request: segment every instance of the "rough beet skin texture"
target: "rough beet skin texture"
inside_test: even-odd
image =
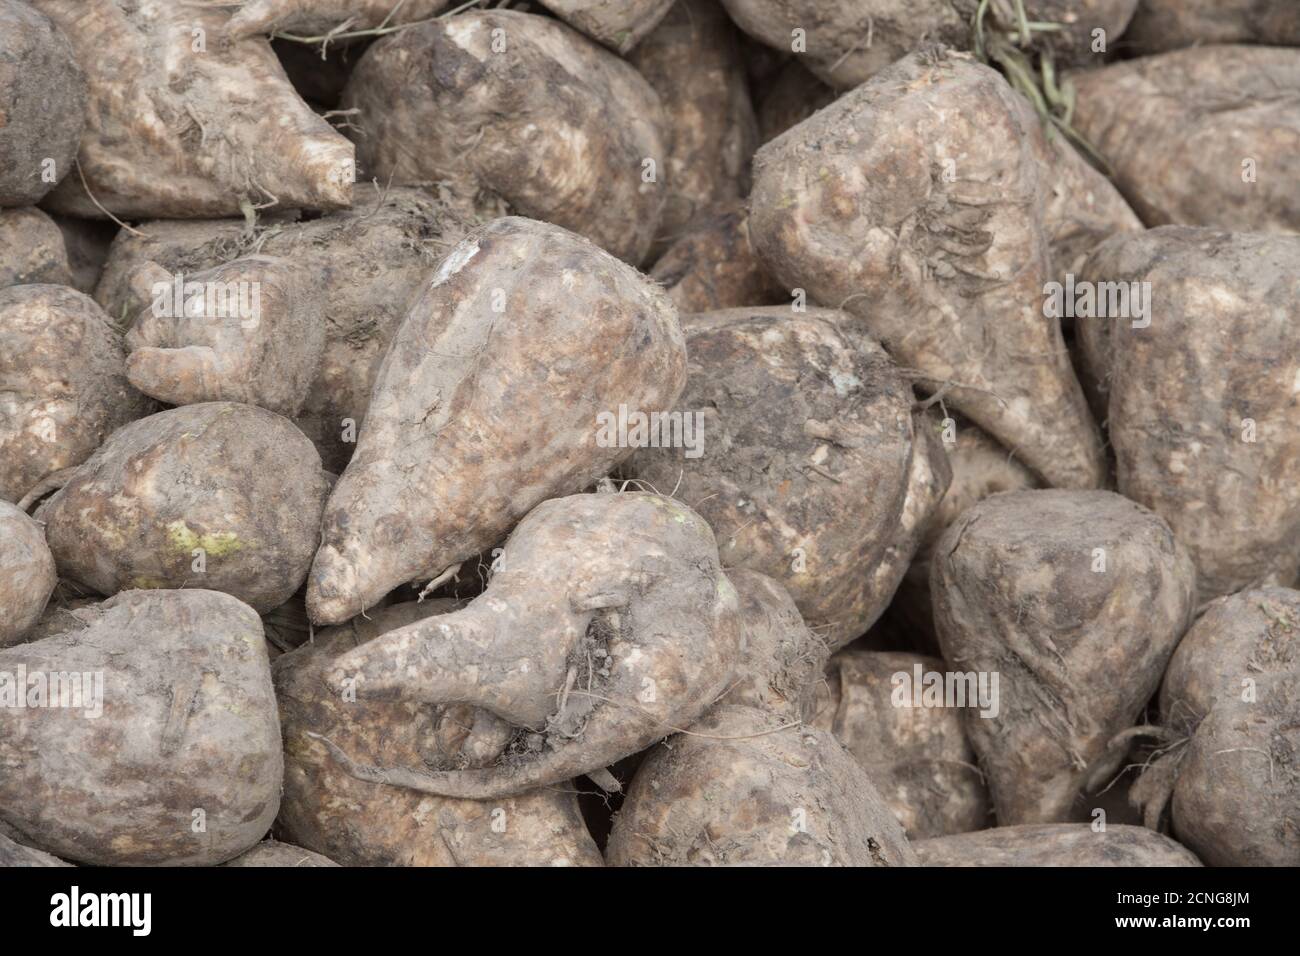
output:
[[[29,205],[40,201],[55,184],[71,172],[86,119],[87,85],[68,38],[50,19],[26,3],[9,0],[0,0],[0,207]]]
[[[125,350],[121,335],[91,298],[71,289],[52,285],[26,285],[0,289],[0,404],[0,500],[18,502],[56,473],[85,461],[117,427],[147,414],[155,405],[129,385],[125,373]]]
[[[355,778],[332,756],[322,737],[366,764],[393,763],[451,770],[494,764],[514,736],[513,727],[489,711],[467,705],[434,705],[415,700],[377,700],[366,694],[363,681],[354,695],[341,695],[328,681],[339,657],[401,627],[458,609],[457,601],[433,599],[391,605],[345,624],[317,631],[313,640],[277,660],[273,667],[285,744],[285,789],[277,825],[287,839],[350,866],[601,866],[602,858],[582,819],[574,786],[569,782],[487,802],[438,796]]]
[[[1202,865],[1190,851],[1168,838],[1141,827],[1129,825],[1110,825],[1100,832],[1085,824],[1021,824],[917,841],[912,844],[922,866],[967,867],[1113,866],[1118,867],[1194,867]]]
[[[1213,602],[1180,643],[1169,664],[1160,692],[1160,728],[1138,727],[1132,733],[1155,733],[1162,755],[1148,765],[1130,792],[1131,801],[1142,808],[1146,826],[1158,827],[1167,808],[1175,836],[1211,866],[1295,866],[1300,864],[1300,760],[1300,592],[1283,587],[1242,591]]]
[[[13,505],[0,500],[0,648],[20,642],[41,617],[57,582],[57,575],[54,560],[47,545],[42,527]]]
[[[996,72],[957,52],[930,49],[907,56],[762,148],[755,156],[749,230],[762,260],[786,289],[800,289],[823,306],[844,308],[862,331],[878,341],[930,391],[944,389],[947,402],[994,436],[1055,487],[1099,487],[1106,475],[1100,436],[1071,367],[1058,320],[1044,315],[1043,288],[1053,269],[1045,211],[1054,203],[1041,125],[1024,99]]]
[[[196,218],[251,213],[253,205],[272,204],[280,208],[334,209],[350,206],[355,173],[354,148],[297,95],[266,40],[259,37],[232,39],[226,32],[230,11],[210,4],[178,4],[168,0],[102,0],[34,0],[33,5],[63,28],[87,77],[86,129],[77,155],[82,175],[66,176],[46,199],[48,209],[89,218],[126,217]]]
[[[657,95],[643,77],[628,64],[556,20],[512,11],[469,11],[452,18],[433,21],[381,38],[362,56],[343,95],[342,108],[362,111],[355,118],[358,158],[363,176],[385,184],[434,184],[456,207],[484,218],[512,213],[544,220],[581,234],[609,252],[633,264],[641,262],[658,230],[667,193],[664,187],[668,149],[665,116]]]
[[[305,266],[282,259],[259,255],[240,259],[190,276],[175,276],[153,262],[143,264],[131,277],[139,295],[149,303],[128,334],[127,377],[139,391],[173,405],[226,401],[254,404],[290,418],[299,414],[318,371],[325,344],[325,325],[320,321],[323,299],[316,275]],[[185,290],[188,284],[203,285],[196,294]]]
[[[1219,46],[1208,45],[1124,61],[1093,70],[1069,75],[1078,99],[1072,123],[1112,166],[1117,185],[1148,227],[1172,224],[1215,226],[1224,229],[1293,233],[1300,229],[1300,192],[1294,187],[1300,176],[1300,104],[1285,92],[1300,86],[1300,49],[1281,47]]]
[[[395,336],[377,376],[355,455],[330,496],[308,590],[308,611],[317,623],[339,623],[369,608],[396,586],[421,578],[430,579],[497,543],[521,517],[546,498],[581,491],[633,452],[616,441],[601,441],[600,416],[628,408],[648,412],[672,408],[685,379],[685,347],[673,307],[656,287],[636,271],[580,237],[552,225],[510,217],[479,228],[452,250],[431,276]]]
[[[1295,583],[1300,566],[1300,328],[1294,317],[1300,310],[1300,238],[1256,233],[1227,233],[1216,229],[1172,226],[1111,238],[1096,249],[1081,272],[1086,280],[1129,288],[1136,283],[1149,287],[1147,318],[1081,318],[1075,325],[1107,409],[1110,437],[1115,452],[1118,491],[1163,516],[1197,564],[1201,602],[1256,585]]]
[[[626,470],[661,493],[670,493],[697,508],[715,530],[725,565],[753,569],[777,579],[788,589],[809,625],[833,647],[840,647],[864,633],[885,608],[910,559],[921,529],[948,482],[942,451],[916,431],[909,382],[879,345],[864,338],[852,343],[839,329],[843,314],[817,309],[796,315],[781,307],[710,312],[687,317],[688,380],[677,410],[684,416],[681,441],[637,450]]]
[[[1131,725],[1153,693],[1171,653],[1189,624],[1195,607],[1195,574],[1190,557],[1161,518],[1115,493],[1044,490],[997,494],[968,509],[946,531],[934,551],[931,575],[936,627],[944,658],[953,671],[998,677],[996,716],[966,708],[966,732],[984,770],[999,824],[1066,822],[1086,817],[1081,788],[1101,764],[1115,770],[1125,754],[1107,752],[1112,736]]]
[[[486,591],[461,610],[396,629],[337,658],[329,681],[341,692],[354,687],[358,698],[397,699],[432,704],[469,704],[488,710],[517,728],[510,747],[497,760],[482,768],[428,771],[423,767],[364,766],[336,745],[329,749],[345,768],[359,778],[444,796],[484,799],[516,794],[605,768],[696,719],[731,684],[740,651],[741,629],[736,591],[723,574],[713,534],[702,518],[677,501],[654,494],[605,492],[552,499],[532,510],[508,539]]]
[[[854,647],[838,652],[827,667],[825,699],[820,701],[813,726],[829,731],[847,748],[875,784],[912,841],[980,829],[988,823],[989,807],[988,792],[963,728],[962,712],[955,708],[915,706],[912,694],[899,692],[903,688],[911,688],[918,664],[924,673],[941,673],[946,669],[943,660],[912,653],[872,651]]]
[[[433,268],[470,227],[431,195],[415,188],[394,186],[382,192],[374,190],[359,207],[304,221],[265,223],[249,234],[241,220],[152,221],[142,224],[142,236],[122,231],[114,241],[94,296],[114,321],[129,322],[137,299],[129,281],[142,264],[151,260],[170,272],[188,275],[226,264],[255,250],[302,265],[320,291],[323,302],[316,322],[325,329],[324,353],[305,403],[293,421],[316,444],[327,471],[341,474],[353,452],[378,369],[394,334]]]
[[[263,409],[235,403],[206,403],[167,410],[118,430],[37,512],[62,575],[109,595],[128,588],[180,588],[200,586],[232,594],[261,613],[283,604],[304,582],[318,538],[318,523],[329,485],[313,446],[288,420]]]
[[[41,641],[0,650],[0,672],[11,678],[24,668],[30,685],[33,675],[81,675],[84,707],[33,707],[19,708],[7,701],[0,714],[0,819],[31,845],[70,860],[93,865],[212,865],[234,857],[254,846],[268,832],[279,805],[283,766],[275,699],[261,623],[252,609],[231,596],[204,590],[164,591],[128,591],[78,612],[80,626]]]

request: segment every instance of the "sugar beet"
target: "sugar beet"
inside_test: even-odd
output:
[[[780,581],[791,593],[809,625],[834,648],[865,632],[887,604],[916,544],[911,532],[923,522],[948,481],[941,452],[916,438],[909,383],[879,346],[865,338],[854,345],[839,331],[840,314],[815,308],[802,315],[774,307],[704,313],[687,319],[689,375],[678,409],[696,426],[693,441],[679,446],[638,449],[627,469],[639,479],[696,507],[716,531],[725,565],[759,571]]]
[[[128,588],[180,588],[198,585],[232,594],[262,612],[285,602],[304,581],[318,540],[318,522],[329,485],[312,444],[286,419],[254,406],[231,403],[207,403],[166,410],[118,430],[37,512],[62,574],[109,595]]]
[[[517,728],[510,747],[491,765],[476,769],[428,771],[421,767],[365,766],[326,740],[332,754],[355,776],[436,795],[484,799],[516,794],[605,768],[696,719],[731,684],[741,641],[737,593],[722,573],[712,532],[699,516],[675,500],[652,494],[611,492],[554,499],[538,506],[519,524],[507,542],[486,591],[463,609],[397,629],[339,657],[330,678],[334,688],[355,687],[358,698],[395,699],[433,704],[469,704],[486,709]]]
[[[116,427],[147,414],[153,404],[129,385],[125,373],[125,352],[121,335],[91,298],[66,287],[49,285],[24,285],[0,289],[0,500],[18,501],[59,471],[83,463]]]
[[[430,578],[496,544],[517,520],[545,498],[581,490],[607,473],[632,450],[601,438],[600,414],[617,414],[620,406],[647,412],[671,408],[681,390],[685,371],[685,346],[670,302],[639,273],[581,238],[555,226],[512,217],[483,226],[457,246],[428,281],[395,336],[379,372],[355,455],[330,496],[308,590],[308,610],[317,623],[339,623],[362,611],[399,585],[420,578]]]
[[[441,797],[355,778],[331,756],[323,737],[363,762],[457,769],[494,763],[513,735],[513,728],[489,712],[462,705],[432,705],[413,700],[371,700],[362,682],[356,695],[341,695],[327,680],[340,656],[381,637],[384,633],[456,609],[456,602],[437,599],[392,605],[363,618],[317,632],[313,641],[282,657],[273,665],[285,742],[285,789],[278,825],[290,839],[348,865],[564,865],[601,866],[600,853],[582,821],[573,787],[567,782],[488,802]]]
[[[997,716],[965,710],[966,731],[986,775],[999,824],[1063,822],[1083,816],[1080,789],[1100,764],[1113,770],[1125,754],[1106,750],[1112,736],[1130,725],[1154,692],[1164,668],[1195,609],[1195,574],[1190,558],[1161,518],[1114,493],[1047,490],[995,494],[965,511],[946,531],[935,549],[931,571],[936,628],[945,660],[955,672],[1000,675]]]
[[[268,832],[279,804],[283,768],[274,694],[260,621],[254,611],[231,596],[206,590],[138,591],[119,594],[83,614],[84,626],[44,640],[0,650],[0,669],[13,695],[19,675],[26,674],[26,708],[15,707],[11,698],[0,709],[0,819],[31,845],[74,861],[96,865],[211,865],[246,852]],[[64,675],[60,706],[33,706],[32,681]],[[81,679],[74,697],[67,678]]]

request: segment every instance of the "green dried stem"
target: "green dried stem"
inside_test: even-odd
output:
[[[990,7],[995,0],[980,0],[971,24],[973,52],[979,60],[1000,70],[1011,85],[1032,104],[1050,139],[1060,132],[1108,175],[1113,175],[1113,170],[1095,146],[1072,125],[1075,102],[1075,90],[1069,79],[1059,82],[1052,53],[1033,50],[1033,35],[1063,30],[1064,24],[1029,20],[1023,0],[997,0],[1001,3],[1010,2],[1015,29],[995,28],[987,22]]]

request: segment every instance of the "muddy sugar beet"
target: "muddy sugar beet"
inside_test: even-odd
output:
[[[511,211],[571,229],[627,262],[637,263],[646,255],[660,223],[668,193],[642,179],[646,161],[667,162],[666,118],[657,94],[641,74],[624,61],[559,21],[512,11],[474,11],[451,19],[430,21],[380,39],[364,54],[343,94],[342,107],[360,111],[354,126],[360,164],[382,183],[441,183],[456,206],[489,217]]]
[[[927,707],[915,699],[927,674],[940,674],[945,668],[943,660],[898,652],[877,652],[848,648],[832,658],[813,724],[834,734],[881,789],[891,809],[912,840],[981,829],[988,824],[988,791],[963,729],[963,709],[953,706]],[[922,681],[908,680],[914,673],[922,675]]]
[[[1,0],[0,5],[0,89],[4,90],[0,123],[0,207],[34,204],[73,169],[73,161],[85,123],[86,80],[68,38],[54,22],[27,4],[13,0]]]
[[[685,345],[674,307],[648,279],[577,235],[551,225],[514,217],[494,221],[471,234],[434,271],[398,330],[379,371],[355,454],[329,499],[309,584],[308,609],[318,623],[339,623],[365,610],[398,585],[422,577],[428,580],[497,543],[523,515],[546,498],[581,491],[629,455],[633,449],[599,443],[599,417],[625,407],[646,412],[671,409],[685,383]]]
[[[678,236],[690,221],[711,203],[741,198],[749,192],[749,163],[757,144],[758,128],[747,84],[736,29],[714,0],[680,0],[637,48],[630,61],[655,89],[665,110],[670,150],[665,161],[664,183],[668,192],[659,231],[665,244]]]
[[[415,294],[427,280],[430,271],[471,225],[451,215],[433,196],[416,189],[393,186],[363,206],[304,221],[277,224],[253,237],[246,235],[243,221],[231,219],[178,221],[157,219],[143,224],[137,235],[122,230],[112,244],[94,297],[114,320],[130,320],[138,308],[133,279],[151,262],[176,276],[230,268],[231,250],[243,250],[255,243],[263,255],[285,261],[306,272],[308,285],[320,291],[319,313],[313,308],[314,294],[302,303],[289,299],[284,323],[245,329],[241,324],[217,337],[230,364],[247,373],[228,379],[241,387],[266,384],[278,395],[297,399],[293,376],[310,365],[314,331],[324,329],[324,344],[319,366],[294,422],[316,445],[327,470],[340,474],[351,456],[381,361]],[[235,350],[246,345],[269,345],[269,354]],[[277,411],[282,410],[264,399],[241,398]],[[180,365],[199,364],[183,355],[173,360]],[[137,339],[146,337],[143,329],[132,331]],[[213,330],[201,329],[203,337],[213,337]]]
[[[330,750],[356,777],[437,795],[482,799],[519,793],[607,767],[696,719],[729,686],[736,666],[741,636],[736,591],[722,572],[713,535],[701,517],[677,501],[650,493],[580,494],[548,501],[532,511],[509,537],[486,591],[463,609],[393,630],[337,658],[330,680],[341,694],[352,687],[359,698],[401,699],[433,704],[470,704],[489,711],[517,729],[509,747],[489,767],[429,772],[422,767],[364,766],[336,745]]]
[[[830,733],[804,724],[827,652],[826,644],[806,627],[780,583],[750,570],[735,573],[740,596],[743,640],[735,684],[702,718],[650,751],[638,769],[611,833],[606,855],[614,865],[844,865],[882,867],[915,865],[915,858],[903,830],[863,769]]]
[[[1300,483],[1294,478],[1300,455],[1300,415],[1296,414],[1300,373],[1300,331],[1293,317],[1300,308],[1300,237],[1168,225],[1134,235],[1116,235],[1097,247],[1085,263],[1084,274],[1093,282],[1141,283],[1150,289],[1149,322],[1081,318],[1076,327],[1108,418],[1120,492],[1163,516],[1197,564],[1202,602],[1260,584],[1292,584],[1300,567]]]
[[[64,238],[57,224],[49,217],[35,207],[10,209],[0,209],[0,289],[13,285],[44,283],[63,286],[75,285]]]
[[[319,319],[322,300],[313,274],[285,260],[257,255],[189,276],[173,275],[153,263],[144,263],[131,277],[139,295],[149,303],[128,335],[127,379],[142,393],[174,405],[219,401],[234,401],[257,405],[286,416],[297,415],[307,398],[309,387],[317,373],[325,344],[325,330]]]
[[[961,54],[944,52],[909,55],[762,148],[756,155],[749,230],[762,260],[787,289],[801,288],[822,305],[841,306],[854,317],[853,327],[883,344],[898,361],[918,370],[924,388],[945,390],[949,403],[1004,444],[1053,486],[1096,487],[1104,481],[1104,460],[1098,431],[1070,365],[1058,322],[1044,319],[1039,296],[1052,267],[1044,212],[1050,205],[1041,130],[1022,100],[996,72]]]
[[[108,596],[129,588],[204,587],[232,594],[261,611],[273,609],[288,600],[307,577],[328,482],[312,444],[288,420],[258,407],[228,402],[213,402],[179,407],[145,418],[117,431],[37,512],[62,575]]]
[[[1294,88],[1300,79],[1300,49],[1277,46],[1206,45],[1138,58],[1071,75],[1078,95],[1074,123],[1113,168],[1115,181],[1148,227],[1172,224],[1213,226],[1241,231],[1294,232],[1300,227],[1300,202],[1293,187],[1300,169],[1300,108],[1291,97],[1277,97],[1277,90]]]
[[[775,577],[788,589],[809,625],[833,647],[842,646],[865,632],[887,606],[949,477],[943,453],[917,425],[908,381],[881,347],[864,336],[852,342],[842,331],[847,315],[817,308],[796,316],[784,307],[725,310],[686,317],[689,376],[678,410],[702,424],[702,434],[691,446],[638,449],[627,471],[654,488],[694,504],[717,533],[724,562]]]
[[[97,865],[213,865],[252,848],[270,828],[279,804],[283,765],[271,673],[260,621],[251,608],[231,596],[210,591],[130,591],[80,612],[77,626],[53,637],[0,651],[0,673],[11,680],[20,670],[26,675],[29,707],[0,706],[0,821],[30,846],[72,861]],[[33,709],[33,687],[42,679],[48,692],[41,706]]]
[[[120,333],[91,298],[62,285],[15,285],[0,291],[0,381],[21,383],[21,388],[7,389],[0,405],[0,499],[17,503],[31,493],[43,494],[59,485],[45,483],[67,468],[81,464],[97,450],[114,429],[148,413],[153,404],[128,384],[125,366],[126,350]]]
[[[1179,645],[1170,662],[1159,696],[1160,727],[1138,726],[1122,736],[1153,736],[1162,748],[1129,795],[1142,809],[1147,826],[1158,828],[1167,810],[1174,834],[1208,864],[1222,866],[1293,866],[1300,862],[1300,840],[1292,823],[1300,809],[1300,788],[1293,756],[1300,742],[1300,591],[1277,587],[1242,591],[1212,603]]]
[[[716,311],[739,307],[773,305],[787,300],[788,296],[767,273],[753,249],[749,234],[748,215],[741,200],[732,200],[704,207],[678,234],[676,239],[655,263],[651,276],[664,286],[670,298],[682,314]]]
[[[972,26],[977,16],[987,44],[1006,34],[1018,33],[1017,8],[1031,21],[1051,23],[1050,29],[1030,34],[1028,44],[1051,54],[1057,62],[1080,64],[1096,59],[1092,31],[1116,36],[1123,32],[1138,5],[1137,0],[1023,0],[1023,4],[981,3],[977,0],[721,0],[736,24],[760,41],[782,51],[792,50],[824,81],[841,89],[853,88],[930,41],[968,50],[974,37]]]
[[[81,174],[65,177],[47,198],[50,209],[93,219],[110,215],[182,218],[241,214],[244,207],[271,201],[289,208],[334,209],[350,205],[355,168],[353,147],[297,95],[266,40],[258,36],[234,40],[225,35],[229,14],[211,6],[185,7],[155,0],[128,5],[70,0],[39,0],[33,5],[64,31],[86,76],[88,121],[77,156]]]
[[[19,509],[0,500],[0,605],[6,612],[0,623],[0,647],[20,642],[29,630],[39,621],[57,582],[55,564],[45,540],[43,529]]]
[[[999,824],[1062,822],[1086,818],[1085,783],[1103,759],[1117,765],[1124,755],[1107,751],[1111,736],[1129,726],[1155,690],[1174,647],[1190,623],[1195,604],[1195,573],[1190,557],[1161,518],[1114,493],[1046,490],[996,494],[964,512],[941,537],[932,556],[931,579],[937,632],[945,660],[967,671],[1000,675],[998,716],[987,719],[968,707],[964,714],[966,731],[984,769]]]
[[[318,631],[312,641],[275,661],[274,674],[285,745],[285,788],[277,827],[291,841],[347,866],[599,866],[604,863],[578,808],[577,787],[569,781],[488,802],[437,796],[355,777],[331,755],[330,747],[340,748],[356,761],[450,769],[480,768],[495,764],[516,733],[513,727],[490,711],[466,705],[427,704],[417,699],[379,699],[360,688],[356,694],[341,694],[328,682],[339,658],[393,630],[458,609],[457,601],[433,599],[391,605],[344,625]]]

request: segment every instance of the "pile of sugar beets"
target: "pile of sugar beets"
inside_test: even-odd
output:
[[[1300,31],[1295,0],[578,0],[448,3],[444,0],[0,0],[0,865],[1300,865]]]

